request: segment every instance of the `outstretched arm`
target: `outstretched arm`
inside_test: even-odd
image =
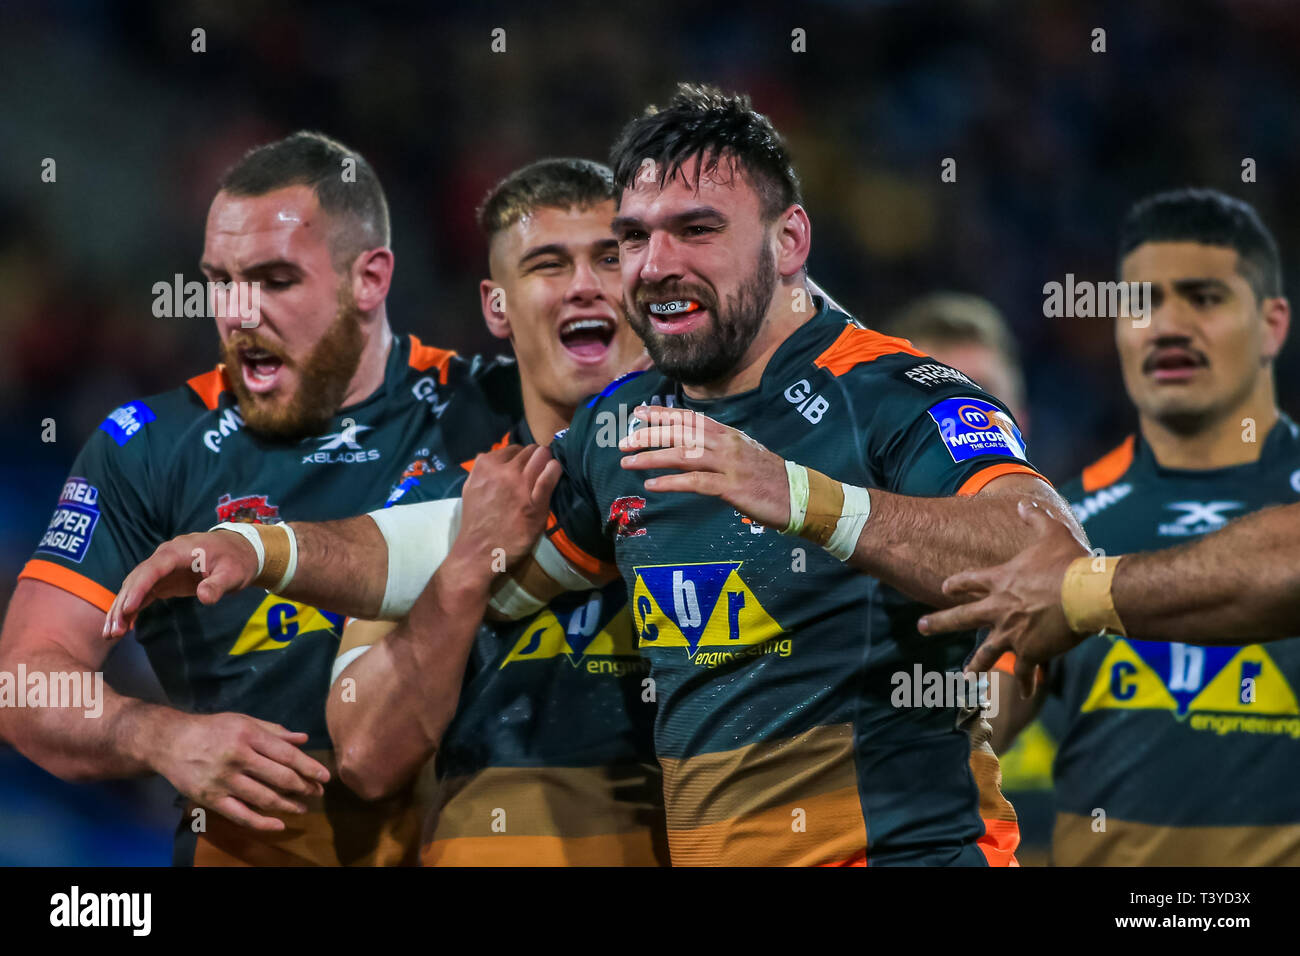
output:
[[[1071,613],[1076,621],[1106,614],[1108,598],[1124,633],[1135,638],[1209,644],[1242,644],[1296,634],[1300,613],[1300,504],[1268,509],[1243,518],[1195,542],[1168,550],[1108,558],[1090,555],[1065,526],[1026,501],[1018,506],[1022,524],[1034,532],[1031,546],[1002,565],[956,574],[944,586],[952,597],[968,603],[925,616],[919,623],[922,633],[940,633],[990,625],[993,629],[968,667],[982,670],[1008,650],[1017,656],[1016,674],[1026,692],[1033,684],[1033,667],[1067,651],[1096,628],[1071,626],[1062,592],[1071,565],[1082,587]],[[1090,588],[1089,573],[1098,575],[1096,588]],[[1113,574],[1109,589],[1100,577]]]
[[[640,407],[633,414],[647,424],[620,441],[624,469],[679,469],[680,473],[650,478],[645,483],[647,490],[691,492],[719,497],[762,525],[811,538],[862,571],[880,579],[924,603],[945,607],[954,600],[943,591],[943,581],[955,572],[1009,558],[1032,540],[1032,532],[1015,520],[1017,500],[1028,497],[1059,514],[1083,538],[1071,511],[1044,480],[1025,474],[1005,474],[989,482],[974,496],[921,498],[874,489],[851,489],[851,500],[839,484],[813,472],[802,496],[809,506],[797,522],[802,528],[791,528],[793,478],[785,460],[740,431],[693,412],[677,409]]]

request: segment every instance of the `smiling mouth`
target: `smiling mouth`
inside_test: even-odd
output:
[[[616,332],[616,325],[612,319],[601,317],[581,317],[567,320],[559,326],[559,336],[561,344],[568,353],[581,361],[594,362],[603,359],[608,350]]]
[[[703,303],[694,299],[675,299],[671,300],[651,301],[646,303],[646,310],[652,326],[658,332],[664,334],[683,334],[701,326],[704,322],[708,311]]]

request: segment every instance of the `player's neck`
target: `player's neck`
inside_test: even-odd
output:
[[[768,362],[780,346],[817,313],[811,295],[802,284],[788,287],[781,283],[777,288],[760,332],[731,373],[725,378],[701,386],[682,386],[686,396],[695,399],[716,399],[749,391],[758,387]],[[792,302],[797,298],[806,303],[804,312],[795,312]],[[802,290],[802,296],[793,295],[795,290]]]
[[[568,427],[576,410],[574,407],[555,404],[540,394],[527,377],[521,374],[521,387],[524,409],[524,417],[534,442],[544,446],[549,446],[555,434]]]
[[[1264,441],[1279,417],[1271,376],[1261,375],[1257,386],[1244,401],[1218,415],[1202,427],[1190,432],[1180,431],[1168,424],[1144,415],[1139,416],[1141,431],[1158,464],[1163,467],[1184,470],[1207,470],[1251,463],[1259,459]]]
[[[341,407],[345,408],[359,403],[370,397],[383,383],[389,353],[393,343],[393,337],[385,311],[381,306],[378,316],[362,325],[363,343],[361,357],[357,369],[349,383]]]

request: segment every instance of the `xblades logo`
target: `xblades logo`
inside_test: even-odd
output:
[[[365,449],[358,443],[357,438],[361,433],[373,430],[372,426],[352,424],[350,419],[344,419],[345,427],[341,432],[323,435],[312,439],[321,443],[319,448],[315,453],[303,455],[302,464],[362,463],[379,459],[382,455],[378,449]]]
[[[355,437],[365,431],[372,430],[372,426],[359,425],[349,427],[338,433],[321,436],[316,439],[322,443],[318,450],[326,452],[337,450],[343,447],[356,451],[362,450]]]
[[[1185,501],[1167,503],[1166,507],[1171,510],[1185,512],[1176,521],[1159,524],[1157,531],[1161,536],[1185,536],[1205,534],[1220,529],[1228,523],[1229,518],[1224,516],[1224,512],[1240,509],[1244,507],[1243,503],[1235,501],[1214,501],[1210,502]]]

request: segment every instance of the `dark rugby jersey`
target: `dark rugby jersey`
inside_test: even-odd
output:
[[[1054,767],[1058,814],[1054,835],[1053,862],[1064,865],[1300,865],[1300,637],[1251,646],[1197,646],[1099,635],[1086,640],[1054,664],[1050,686],[1061,696],[1068,721]],[[1111,554],[1160,549],[1184,543],[1251,512],[1300,499],[1300,429],[1285,415],[1264,438],[1259,461],[1238,466],[1196,471],[1162,468],[1139,436],[1132,436],[1062,489],[1095,546]]]
[[[124,577],[163,541],[228,520],[266,523],[339,519],[374,509],[400,491],[405,472],[450,467],[488,446],[519,414],[517,374],[512,360],[469,360],[405,337],[393,339],[382,385],[368,399],[339,411],[323,435],[290,442],[262,438],[246,429],[221,367],[192,379],[177,390],[127,403],[111,413],[78,454],[46,533],[20,576],[56,585],[107,611]],[[208,607],[191,598],[158,601],[141,612],[135,631],[172,706],[204,714],[235,711],[308,733],[307,749],[331,766],[324,702],[341,629],[341,617],[253,588]],[[320,863],[372,859],[375,841],[341,834],[335,847],[326,819],[286,818],[287,832],[257,835],[208,812],[208,833],[195,860],[214,859],[211,844],[225,838],[224,854],[253,862],[291,862],[290,856]],[[348,790],[330,783],[323,801],[328,813],[365,812]]]
[[[518,622],[483,622],[472,648],[455,717],[444,734],[436,758],[437,794],[426,821],[421,859],[427,865],[667,865],[661,782],[651,743],[655,706],[643,686],[650,669],[638,652],[622,583],[616,581],[603,589],[563,594],[542,611]],[[463,468],[432,475],[411,490],[401,504],[458,496],[468,473]],[[524,422],[497,444],[534,442]]]
[[[953,706],[893,707],[896,674],[957,671],[974,646],[973,634],[937,640],[919,635],[914,624],[925,608],[810,544],[752,523],[714,497],[648,492],[642,482],[654,473],[623,470],[616,442],[628,431],[630,411],[640,403],[688,406],[746,433],[778,454],[850,483],[918,496],[973,494],[998,475],[1035,472],[1026,464],[1019,433],[1002,405],[959,372],[939,364],[900,340],[866,330],[821,303],[821,310],[777,349],[756,390],[714,401],[687,400],[678,384],[653,371],[619,380],[579,414],[553,446],[567,473],[552,501],[557,520],[550,539],[574,563],[594,573],[615,564],[627,584],[640,651],[650,660],[658,703],[654,743],[662,768],[673,865],[863,863],[1010,863],[1018,835],[1014,812],[998,791],[998,763],[986,743],[987,724]]]

